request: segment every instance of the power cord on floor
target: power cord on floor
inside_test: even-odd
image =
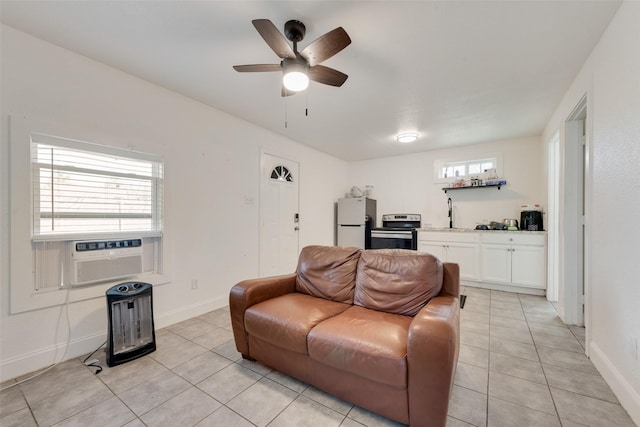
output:
[[[94,359],[90,361],[89,360],[91,356],[92,356],[105,345],[106,345],[107,341],[103,342],[98,348],[91,353],[83,360],[83,364],[85,364],[85,366],[97,368],[94,374],[97,375],[103,370],[103,367],[97,364],[98,363],[98,359]]]
[[[70,292],[71,288],[67,286],[66,291],[64,305],[62,306],[61,311],[59,315],[58,327],[60,323],[60,319],[62,315],[62,311],[64,311],[66,316],[67,336],[64,352],[61,358],[57,361],[43,370],[27,378],[0,389],[0,393],[1,392],[26,382],[43,374],[47,372],[55,367],[60,363],[65,360],[70,344],[71,328],[69,314],[69,304]],[[56,329],[56,338],[57,336],[57,327]]]

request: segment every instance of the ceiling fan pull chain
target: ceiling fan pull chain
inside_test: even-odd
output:
[[[309,117],[308,116],[308,91],[306,91],[305,96],[305,116]]]
[[[287,104],[287,100],[285,97],[285,117],[284,124],[285,130],[288,126],[286,125],[288,125],[287,121],[288,115]]]

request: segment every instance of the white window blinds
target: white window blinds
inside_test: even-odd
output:
[[[32,235],[34,241],[63,239],[90,238],[107,234],[113,236],[120,234],[132,235],[160,236],[162,231],[163,173],[163,161],[156,156],[39,134],[31,134],[32,191]]]

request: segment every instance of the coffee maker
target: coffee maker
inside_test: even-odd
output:
[[[521,209],[520,229],[527,231],[543,231],[543,225],[542,210],[541,205],[537,204],[525,204],[521,205]]]

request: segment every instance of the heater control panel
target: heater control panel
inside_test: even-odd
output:
[[[125,282],[127,283],[122,283],[108,290],[107,294],[116,295],[127,295],[127,294],[143,292],[148,291],[152,285],[147,283],[141,282]]]

